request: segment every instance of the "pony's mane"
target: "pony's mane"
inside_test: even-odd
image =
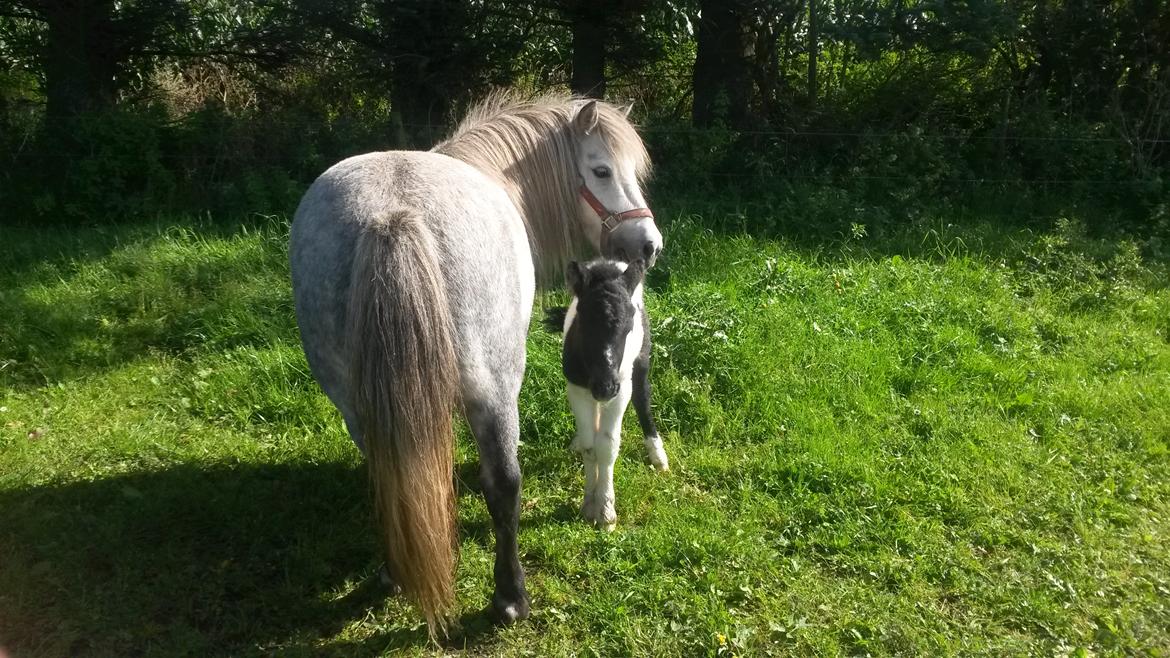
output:
[[[528,234],[539,283],[560,275],[568,261],[579,256],[588,243],[578,220],[577,192],[579,185],[572,122],[578,110],[586,100],[565,95],[547,95],[526,99],[509,91],[491,94],[471,109],[449,138],[435,146],[432,150],[467,162],[497,180],[504,188],[520,212]],[[598,101],[598,131],[617,159],[631,159],[640,182],[648,175],[650,162],[644,145],[622,110],[610,104]]]

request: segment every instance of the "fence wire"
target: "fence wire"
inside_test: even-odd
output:
[[[323,121],[255,117],[251,118],[227,118],[202,123],[191,118],[159,124],[172,128],[206,131],[205,150],[186,153],[151,152],[142,162],[158,161],[194,171],[231,163],[244,163],[262,167],[321,167],[323,162],[334,162],[344,157],[348,149],[338,148],[336,153],[306,157],[287,156],[266,152],[265,130],[274,127],[290,132],[361,136],[369,139],[384,135],[389,143],[400,128],[417,133],[426,132],[436,143],[455,129],[447,123],[398,123],[386,121],[372,130],[369,123],[358,120]],[[1115,144],[1135,148],[1170,144],[1170,139],[1157,137],[1028,135],[1005,130],[994,134],[954,134],[907,131],[764,129],[750,130],[708,129],[685,126],[642,124],[637,126],[641,134],[702,138],[748,136],[771,138],[783,142],[803,142],[802,147],[815,151],[817,140],[935,140],[947,142],[1086,144]],[[853,174],[839,169],[831,173],[768,173],[709,171],[701,175],[714,180],[777,184],[794,181],[819,181],[827,183],[855,180],[947,185],[996,186],[1085,186],[1148,184],[1147,178],[1052,178],[965,177]],[[11,150],[5,159],[13,163],[40,159],[59,162],[101,155],[101,151],[52,151],[34,150],[35,140],[23,140],[24,148]],[[351,155],[384,148],[386,144],[353,148]],[[83,121],[109,115],[93,114],[74,117]]]

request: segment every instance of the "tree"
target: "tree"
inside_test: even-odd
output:
[[[128,60],[148,45],[167,26],[177,23],[184,13],[181,3],[170,0],[123,4],[112,0],[15,0],[13,12],[39,24],[37,38],[25,46],[33,48],[32,56],[39,61],[48,115],[55,117],[65,117],[109,108],[114,104],[119,88],[125,84]]]
[[[596,2],[589,0],[578,0],[569,7],[568,12],[570,16],[572,33],[572,75],[570,87],[574,94],[604,99],[606,85],[605,75],[607,38],[606,17],[614,2]]]
[[[817,8],[818,0],[808,0],[808,59],[807,90],[810,107],[815,107],[818,93],[817,69],[819,56],[819,26]]]
[[[697,34],[697,53],[693,75],[694,95],[692,121],[696,127],[709,127],[722,118],[732,127],[740,129],[750,127],[754,121],[751,109],[752,91],[752,80],[749,63],[753,56],[753,42],[749,25],[752,17],[752,4],[750,0],[703,0],[700,4]]]
[[[111,109],[126,89],[160,59],[189,59],[216,58],[237,63],[247,61],[279,66],[303,51],[306,33],[303,25],[289,31],[290,22],[278,20],[284,12],[284,7],[267,7],[258,2],[243,2],[228,0],[204,0],[197,2],[173,0],[10,0],[9,9],[0,9],[0,16],[20,22],[20,38],[0,41],[0,54],[30,62],[38,70],[48,115],[55,118],[69,117]]]
[[[604,98],[607,86],[607,73],[622,72],[640,68],[663,54],[663,44],[651,36],[648,23],[671,14],[674,8],[672,3],[653,3],[648,0],[561,0],[559,13],[566,18],[571,27],[572,37],[572,68],[570,88],[574,94],[599,98]]]

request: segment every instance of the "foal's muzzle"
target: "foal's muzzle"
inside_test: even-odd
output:
[[[595,380],[590,383],[590,391],[593,398],[599,402],[606,402],[614,398],[617,394],[620,387],[617,378],[608,378],[601,380]]]

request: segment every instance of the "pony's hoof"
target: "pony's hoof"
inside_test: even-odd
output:
[[[654,468],[661,472],[669,471],[669,462],[666,454],[662,446],[661,437],[653,436],[645,439],[644,443],[649,460]]]
[[[381,584],[389,590],[389,596],[396,596],[402,593],[401,586],[393,580],[388,571],[387,567],[384,564],[379,571],[379,580]]]
[[[615,530],[617,523],[617,516],[611,512],[610,514],[604,516],[597,521],[597,527],[601,530],[607,533],[613,532]]]
[[[494,623],[505,626],[513,624],[529,617],[530,613],[530,605],[527,597],[522,597],[516,601],[506,601],[493,597],[490,609],[490,614]]]

